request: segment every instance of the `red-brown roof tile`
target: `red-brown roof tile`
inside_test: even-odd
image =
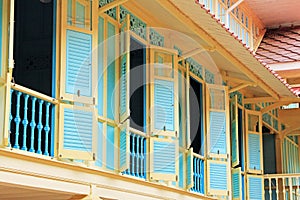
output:
[[[300,26],[295,27],[287,27],[267,30],[267,31],[256,53],[257,57],[263,62],[268,64],[277,63],[287,62],[300,61]]]

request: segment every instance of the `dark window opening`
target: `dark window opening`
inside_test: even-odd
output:
[[[140,131],[144,131],[145,117],[145,85],[144,87],[145,81],[145,46],[137,41],[135,39],[131,38],[130,43],[130,126]]]
[[[243,148],[244,144],[243,135],[243,110],[239,108],[238,109],[238,146],[239,150],[238,148],[239,156],[238,154],[239,158],[239,165],[236,167],[242,167],[242,171],[244,171],[244,157],[243,152],[244,152]]]
[[[198,154],[203,155],[204,146],[203,129],[203,97],[202,84],[195,80],[191,78],[190,81],[189,97],[190,111],[190,117],[189,115],[190,121],[190,133],[191,147],[193,147],[193,151]]]
[[[47,95],[53,96],[52,84],[53,78],[52,70],[53,20],[53,1],[43,3],[39,0],[15,0],[15,17],[14,48],[14,60],[15,64],[13,72],[14,80],[17,84]],[[11,114],[12,120],[10,124],[10,143],[12,147],[21,149],[46,155],[53,155],[52,141],[52,137],[51,133],[52,129],[52,106],[46,107],[47,103],[31,97],[23,93],[18,97],[18,91],[13,91],[11,98]],[[25,106],[25,98],[27,98],[27,106]],[[25,121],[25,109],[27,114]],[[42,113],[40,118],[38,113]],[[18,98],[19,98],[19,109],[18,106]],[[49,115],[46,116],[47,111]]]
[[[267,174],[273,174],[277,173],[276,168],[276,153],[275,138],[275,134],[270,134],[270,130],[267,127],[263,126],[263,151],[264,149],[263,153],[264,173]]]
[[[15,24],[14,47],[14,55],[15,67],[13,72],[13,76],[16,83],[52,97],[52,56],[53,34],[53,1],[47,3],[43,3],[38,0],[15,0]]]

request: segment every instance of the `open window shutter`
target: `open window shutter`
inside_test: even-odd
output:
[[[231,122],[231,155],[232,167],[234,167],[238,165],[240,163],[239,158],[239,146],[238,141],[239,143],[238,128],[239,124],[238,123],[238,109],[237,96],[235,95],[231,100],[230,104],[231,112],[230,110]]]
[[[242,181],[241,168],[235,168],[237,169],[232,169],[232,199],[235,200],[241,200],[242,198],[242,190],[245,188],[242,188]]]
[[[125,19],[122,23],[121,25],[120,36],[120,122],[122,122],[129,118],[130,114],[129,102],[130,96],[130,65],[130,15],[127,15]]]
[[[177,88],[177,82],[176,75],[175,71],[176,65],[175,57],[174,53],[166,51],[152,50],[151,53],[151,63],[154,65],[151,68],[152,87],[151,91],[152,105],[153,103],[151,112],[153,122],[152,125],[152,134],[155,135],[168,136],[177,137],[177,124],[178,119],[177,112],[178,103],[175,97],[175,92]]]
[[[177,181],[178,177],[178,140],[166,139],[153,137],[151,138],[150,139],[150,179],[153,180],[176,181]]]
[[[120,152],[119,157],[119,168],[120,172],[124,172],[125,170],[129,169],[130,159],[130,143],[129,124],[129,120],[126,120],[120,127],[119,146],[120,144],[119,149]]]
[[[208,159],[207,164],[208,176],[207,174],[208,180],[207,190],[208,195],[218,195],[227,196],[229,193],[229,174],[228,172],[229,168],[227,162],[211,160],[209,160]]]
[[[261,113],[257,111],[251,111],[247,110],[246,113],[246,117],[247,143],[247,168],[248,172],[254,173],[258,173],[259,174],[263,172],[262,159],[262,121]]]
[[[247,189],[248,193],[247,198],[249,200],[259,200],[264,199],[263,196],[263,181],[262,177],[253,175],[248,175],[247,178]]]
[[[186,182],[187,180],[186,185],[186,189],[188,189],[188,190],[192,188],[193,188],[194,184],[193,177],[193,158],[194,160],[193,155],[193,148],[190,148],[187,153],[186,156]]]
[[[66,30],[66,57],[65,66],[62,66],[61,89],[61,98],[67,100],[85,103],[94,104],[94,76],[92,58],[92,35],[85,33],[72,30]]]
[[[74,106],[70,105],[62,104],[60,106],[61,119],[59,121],[59,128],[60,126],[59,135],[59,148],[58,153],[60,158],[65,158],[85,160],[94,160],[95,158],[94,152],[95,144],[96,140],[94,140],[97,130],[97,121],[94,108]]]
[[[2,40],[3,36],[7,33],[2,32],[4,31],[8,31],[7,30],[3,28],[3,14],[5,14],[6,9],[5,7],[7,6],[3,5],[3,0],[0,0],[0,44],[1,52],[3,51],[3,45],[4,47],[3,43],[6,43],[2,41],[3,39]],[[5,70],[3,66],[4,64],[2,56],[3,56],[3,53],[1,53],[0,57],[0,77],[3,77],[5,73],[4,74],[4,70]]]
[[[228,151],[227,147],[229,143],[228,136],[229,131],[228,122],[227,116],[229,116],[228,110],[227,89],[225,86],[207,84],[206,90],[207,98],[207,102],[206,100],[207,105],[208,115],[207,124],[208,122],[207,146],[208,156],[212,158],[228,158]]]

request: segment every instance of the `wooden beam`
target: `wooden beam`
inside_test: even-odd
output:
[[[234,9],[241,4],[244,0],[240,0],[238,1],[228,8],[226,12],[228,14]]]
[[[241,84],[236,87],[230,89],[229,92],[230,93],[232,93],[239,90],[249,86],[252,86],[252,84],[247,83],[245,84]]]
[[[274,97],[253,97],[251,98],[245,98],[244,101],[245,104],[250,104],[257,103],[268,102],[272,103],[271,102],[277,103],[275,102],[280,102],[284,105],[286,103],[300,103],[300,98],[294,97],[296,98],[290,97],[284,97],[277,99],[272,98]]]
[[[280,102],[276,102],[266,107],[261,110],[262,114],[267,113],[269,111],[284,105],[287,105],[293,102],[285,101],[278,101]]]
[[[254,86],[257,85],[255,82],[249,81],[242,79],[234,77],[228,76],[226,71],[222,71],[222,74],[224,74],[223,77],[224,80],[227,81],[235,83],[240,83],[254,85]]]
[[[98,13],[100,14],[105,12],[106,11],[115,7],[123,4],[129,0],[115,0],[110,3],[103,6],[98,9]]]
[[[178,61],[181,61],[185,59],[201,53],[204,52],[208,51],[212,51],[215,49],[213,48],[198,48],[194,49],[178,57]]]
[[[258,48],[259,47],[261,42],[263,39],[266,32],[266,29],[264,29],[260,35],[258,37],[255,44],[254,43],[253,51],[256,52]]]
[[[256,83],[271,96],[276,99],[278,100],[280,98],[277,92],[264,82],[260,79],[244,64],[234,56],[226,49],[219,43],[214,39],[202,28],[197,24],[190,18],[187,15],[180,11],[180,9],[169,0],[156,0],[160,5],[175,17],[179,21],[184,24],[188,27],[197,35],[207,43],[210,44],[215,47],[217,52],[219,53],[225,58],[227,59],[243,73],[250,79]],[[198,10],[201,11],[201,9]]]

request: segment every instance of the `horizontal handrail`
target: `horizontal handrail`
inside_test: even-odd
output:
[[[137,135],[139,135],[146,138],[149,136],[145,133],[136,129],[130,127],[129,130],[129,132],[133,133]]]
[[[193,156],[202,160],[204,160],[204,156],[200,155],[196,153],[193,153]]]
[[[284,178],[295,177],[299,177],[300,179],[300,173],[287,173],[285,174],[268,174],[262,175],[266,178]]]
[[[58,100],[54,98],[41,93],[25,87],[17,84],[12,83],[11,88],[17,91],[19,91],[26,94],[30,95],[50,103],[57,105],[59,102]]]

